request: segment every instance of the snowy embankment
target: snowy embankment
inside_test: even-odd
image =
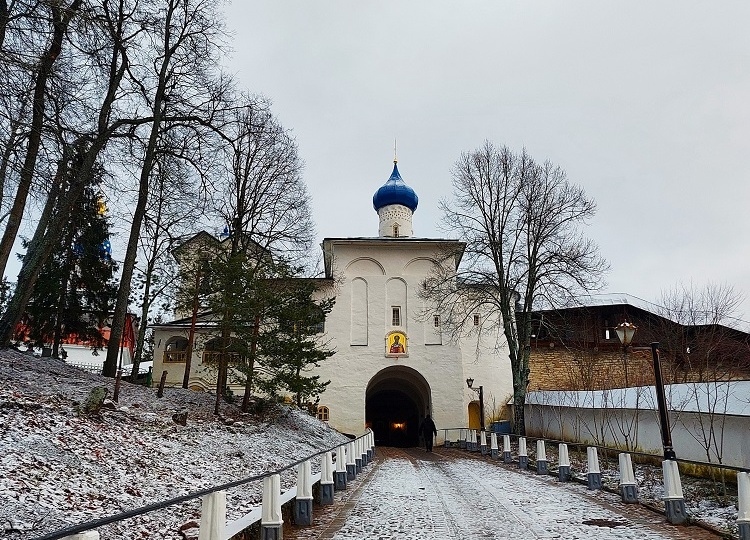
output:
[[[87,373],[52,359],[41,359],[12,351],[0,351],[0,538],[29,539],[77,523],[126,511],[207,487],[273,470],[348,439],[304,412],[278,405],[258,414],[244,414],[234,405],[222,404],[222,417],[213,416],[214,396],[182,389],[168,389],[160,400],[153,389],[122,383],[118,404],[102,410],[100,418],[80,417],[76,408],[85,401],[93,387],[104,386],[112,393],[114,380]],[[200,520],[200,501],[193,501],[99,529],[103,538],[184,538],[191,521]],[[255,482],[229,491],[227,519],[235,520],[260,501],[261,483]],[[282,487],[294,485],[297,473],[290,471],[282,475]],[[171,417],[179,412],[188,412],[186,425],[177,424]]]

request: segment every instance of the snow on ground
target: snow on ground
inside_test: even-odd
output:
[[[681,471],[681,481],[687,512],[694,519],[729,534],[737,535],[737,494],[736,485],[732,486],[731,481],[735,476],[731,471],[726,473],[727,482],[722,484],[719,473],[716,480],[689,476]],[[634,473],[638,488],[639,500],[663,511],[664,505],[662,498],[664,496],[663,473],[661,466],[647,463],[633,463]],[[614,492],[619,492],[619,484],[620,478],[617,452],[604,452],[600,450],[598,454],[603,486]],[[582,483],[586,483],[587,469],[587,456],[584,448],[572,448],[569,457],[571,465],[571,475]],[[558,459],[558,446],[549,443],[546,447],[546,456],[549,462],[551,472],[556,475]],[[536,445],[532,444],[528,446],[529,463],[534,464],[536,457]],[[517,456],[517,441],[512,441],[512,455]]]
[[[104,409],[100,420],[78,416],[76,410],[94,386],[105,386],[112,392],[113,380],[79,370],[55,359],[41,359],[13,351],[1,351],[0,356],[0,537],[26,540],[66,526],[128,510],[229,481],[273,470],[348,439],[306,413],[276,405],[261,414],[243,414],[236,406],[223,404],[223,417],[213,416],[214,395],[179,389],[166,389],[164,399],[157,398],[155,390],[123,382],[118,405],[112,410]],[[198,500],[99,529],[103,538],[180,538],[178,527],[200,517]],[[246,513],[253,504],[259,502],[262,485],[256,482],[229,491],[227,517],[231,521]],[[294,470],[282,474],[282,489],[293,485],[297,477]],[[172,414],[187,411],[187,426],[173,422]]]
[[[407,538],[415,540],[464,538],[491,539],[526,538],[544,539],[548,538],[612,540],[618,539],[661,540],[675,537],[660,532],[658,523],[664,519],[654,514],[653,520],[626,516],[602,505],[583,494],[556,484],[550,478],[518,473],[483,461],[442,456],[440,449],[429,455],[414,450],[402,451],[387,448],[388,453],[396,454],[383,461],[371,475],[361,495],[348,513],[342,527],[332,536],[333,540],[358,540],[364,538]]]
[[[106,355],[106,349],[94,349],[85,345],[63,344],[61,352],[66,364],[82,368],[88,371],[97,372],[97,368],[101,371]],[[128,348],[124,348],[121,352],[121,358],[118,356],[118,362],[122,362],[123,372],[125,375],[129,375],[132,368],[132,364]],[[29,348],[19,348],[19,350],[29,353],[38,358],[42,357],[43,349],[39,347],[33,347]],[[147,373],[149,369],[153,367],[153,361],[148,361],[139,363],[139,373]]]

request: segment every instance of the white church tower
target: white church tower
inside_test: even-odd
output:
[[[471,313],[467,319],[467,328],[456,341],[443,325],[445,316],[420,295],[425,279],[442,266],[441,274],[456,272],[465,245],[457,240],[414,237],[413,217],[418,205],[417,193],[403,181],[396,159],[389,179],[373,194],[372,202],[379,219],[378,236],[367,238],[325,238],[322,244],[327,285],[320,284],[320,296],[335,296],[337,302],[326,320],[324,337],[336,348],[336,354],[321,364],[316,374],[332,382],[320,398],[323,415],[333,427],[347,433],[358,433],[366,426],[373,428],[378,445],[415,446],[418,440],[418,426],[425,415],[430,413],[439,428],[468,426],[479,427],[480,411],[476,393],[467,388],[466,380],[471,378],[484,387],[485,417],[488,426],[492,417],[502,413],[512,393],[512,380],[508,355],[504,345],[498,343],[497,324],[491,324],[492,313]]]

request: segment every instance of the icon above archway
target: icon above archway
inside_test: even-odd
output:
[[[408,342],[405,333],[399,331],[395,331],[389,333],[386,337],[386,348],[385,353],[386,357],[404,357],[408,356]]]

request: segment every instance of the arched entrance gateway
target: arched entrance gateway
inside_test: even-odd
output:
[[[366,392],[366,409],[365,413],[366,423],[374,432],[376,445],[385,446],[411,447],[419,444],[419,426],[424,416],[431,411],[431,393],[429,385],[422,375],[414,369],[404,366],[393,366],[381,370],[369,382]]]

